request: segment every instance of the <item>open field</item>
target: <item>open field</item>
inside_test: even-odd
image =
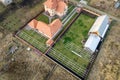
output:
[[[88,78],[88,80],[97,80],[95,79],[100,80],[120,80],[120,55],[119,57],[120,53],[120,35],[119,37],[120,33],[120,23],[116,22],[115,22],[111,24],[112,27],[110,31],[109,31],[107,36],[105,40],[103,45],[102,46],[97,58],[94,65],[93,66],[93,67]]]
[[[12,60],[13,59],[15,60],[12,62],[10,62],[10,64],[6,66],[7,68],[4,73],[0,75],[0,80],[32,80],[36,79],[35,80],[37,79],[44,80],[49,72],[51,69],[52,71],[52,69],[55,64],[56,63],[54,63],[50,61],[46,58],[45,58],[42,56],[36,55],[34,51],[29,51],[29,52],[26,50],[24,50],[28,47],[25,47],[22,49],[21,50],[19,46],[19,50],[12,56]],[[37,77],[36,75],[37,73]]]
[[[28,46],[27,46],[23,44],[18,40],[11,35],[13,34],[8,34],[5,36],[6,35],[2,35],[5,37],[0,37],[1,41],[0,39],[0,45],[4,47],[0,47],[0,80],[46,80],[49,74],[54,74],[49,76],[49,77],[53,77],[49,79],[55,80],[56,76],[56,72],[57,70],[57,75],[60,75],[57,79],[67,80],[69,78],[70,80],[70,78],[74,80],[78,80],[66,71],[60,67],[58,65],[55,69],[55,74],[54,71],[52,72],[53,69],[56,64],[47,58],[39,54],[38,55],[36,51],[32,49],[29,51],[27,51]],[[14,46],[12,45],[18,46],[18,50],[14,52],[14,54],[7,55],[10,46]],[[67,76],[66,78],[62,77],[65,76],[62,74],[66,74]],[[13,61],[11,60],[14,59]]]
[[[22,26],[25,24],[31,19],[43,10],[43,5],[42,4],[43,0],[41,1],[39,1],[39,2],[34,5],[36,6],[32,6],[30,7],[29,5],[22,7],[20,5],[20,9],[18,6],[18,9],[16,5],[14,10],[14,8],[12,9],[7,10],[7,12],[3,12],[5,11],[1,12],[2,16],[0,16],[1,17],[0,21],[0,25],[1,27],[0,28],[3,28],[9,31],[9,32],[13,32],[17,30]],[[3,13],[5,14],[2,14]]]
[[[9,47],[15,44],[12,43],[13,38],[12,36],[11,38],[12,34],[6,35],[0,31],[0,71],[2,69],[3,65],[4,65],[8,62],[6,61],[8,50],[9,52]]]
[[[54,72],[52,76],[51,76],[49,80],[59,80],[57,79],[62,80],[80,80],[75,78],[71,75],[69,74],[71,73],[66,73],[66,69],[65,71],[62,67],[57,67]],[[68,74],[70,75],[65,75]]]
[[[84,15],[86,14],[81,14],[78,18],[72,25],[68,31],[63,36],[55,45],[50,53],[48,53],[48,55],[55,59],[62,64],[68,68],[74,70],[72,71],[78,74],[78,75],[83,76],[83,74],[85,70],[87,65],[88,65],[90,58],[90,54],[83,50],[81,41],[86,39],[87,38],[87,34],[90,28],[94,22],[95,19],[90,17],[91,16]]]

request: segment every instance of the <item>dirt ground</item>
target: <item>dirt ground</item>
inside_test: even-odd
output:
[[[80,80],[74,77],[69,73],[61,67],[57,67],[54,72],[52,76],[51,76],[49,80]]]
[[[103,45],[102,44],[102,49],[100,51],[100,53],[99,53],[94,65],[93,66],[93,67],[90,73],[88,80],[120,80],[120,23],[115,23],[114,27],[113,25],[112,27],[108,34],[106,39]]]
[[[119,9],[115,9],[114,4],[115,4],[114,0],[89,0],[89,5],[101,10],[106,12],[112,15],[120,18],[120,7]]]
[[[29,51],[27,50],[28,46],[26,45],[21,44],[21,42],[20,42],[15,38],[14,38],[12,34],[7,34],[3,39],[3,36],[0,37],[1,38],[2,38],[0,42],[0,43],[2,47],[0,47],[0,60],[1,58],[0,65],[1,63],[0,70],[0,80],[58,80],[56,79],[61,80],[78,80],[74,77],[69,73],[63,69],[55,63],[47,58],[48,57],[45,57],[39,54],[34,50],[32,49]],[[9,47],[14,45],[18,47],[18,51],[17,49],[14,54],[7,55],[7,54],[9,51]],[[0,35],[4,35],[5,34],[0,33]],[[60,75],[59,77],[57,76]]]

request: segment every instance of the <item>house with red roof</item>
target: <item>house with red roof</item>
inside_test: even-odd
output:
[[[38,21],[34,19],[32,21],[28,23],[28,26],[39,31],[42,35],[48,38],[49,38],[47,42],[45,43],[49,46],[52,45],[53,41],[53,38],[61,31],[62,27],[62,21],[61,23],[60,19],[55,19],[52,23],[48,24],[45,23],[41,21]]]
[[[28,26],[30,26],[32,28],[37,29],[40,33],[48,38],[53,39],[51,38],[55,38],[54,37],[61,28],[62,26],[62,22],[58,19],[54,20],[52,23],[48,24],[45,23],[41,21],[38,21],[34,19],[30,22],[29,22]]]
[[[58,15],[60,17],[64,16],[65,15],[66,15],[68,8],[67,4],[62,0],[47,0],[44,4],[45,11],[48,12],[50,16]]]

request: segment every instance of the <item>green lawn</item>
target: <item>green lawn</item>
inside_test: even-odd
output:
[[[48,39],[42,36],[36,32],[32,30],[27,30],[23,29],[18,35],[20,37],[25,40],[32,45],[38,49],[42,52],[44,53],[45,52],[47,48],[45,43],[46,43],[47,40]]]
[[[52,49],[51,53],[47,54],[49,55],[56,59],[61,63],[65,65],[65,66],[69,68],[78,74],[78,75],[83,76],[84,70],[85,70],[87,65],[88,65],[90,58],[90,54],[85,51],[82,47],[81,41],[85,39],[86,37],[87,39],[87,34],[88,32],[95,20],[96,19],[92,18],[91,17],[84,14],[81,14],[78,18],[73,24],[70,28],[60,40],[60,41],[56,43],[56,46],[55,44],[53,51]]]
[[[43,14],[41,14],[36,18],[38,21],[42,21],[48,24],[49,22],[49,18]]]

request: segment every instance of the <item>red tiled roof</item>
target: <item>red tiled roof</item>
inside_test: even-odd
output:
[[[51,38],[62,26],[62,24],[60,20],[58,19],[55,20],[50,24],[49,25],[51,33]]]
[[[28,24],[28,25],[33,28],[36,28],[38,21],[34,19]]]
[[[59,1],[58,3],[58,7],[57,7],[56,11],[60,13],[64,12],[65,7],[67,6],[65,2],[63,1]]]
[[[47,37],[51,37],[51,34],[49,33],[51,33],[50,29],[48,25],[40,21],[39,20],[37,27],[35,28],[39,29],[37,30],[43,34],[47,35]]]
[[[56,9],[57,5],[57,0],[48,0],[43,4],[45,5],[51,9]]]
[[[48,8],[52,9],[56,9],[57,12],[62,13],[67,5],[63,0],[48,0],[43,4],[46,5]]]
[[[30,27],[38,29],[38,31],[50,38],[52,38],[57,31],[62,27],[62,22],[58,19],[55,20],[50,24],[49,25],[43,22],[39,21],[35,20],[33,20],[27,25],[30,25]],[[36,21],[37,21],[37,25],[36,22]],[[34,24],[34,25],[33,26],[33,24]]]

